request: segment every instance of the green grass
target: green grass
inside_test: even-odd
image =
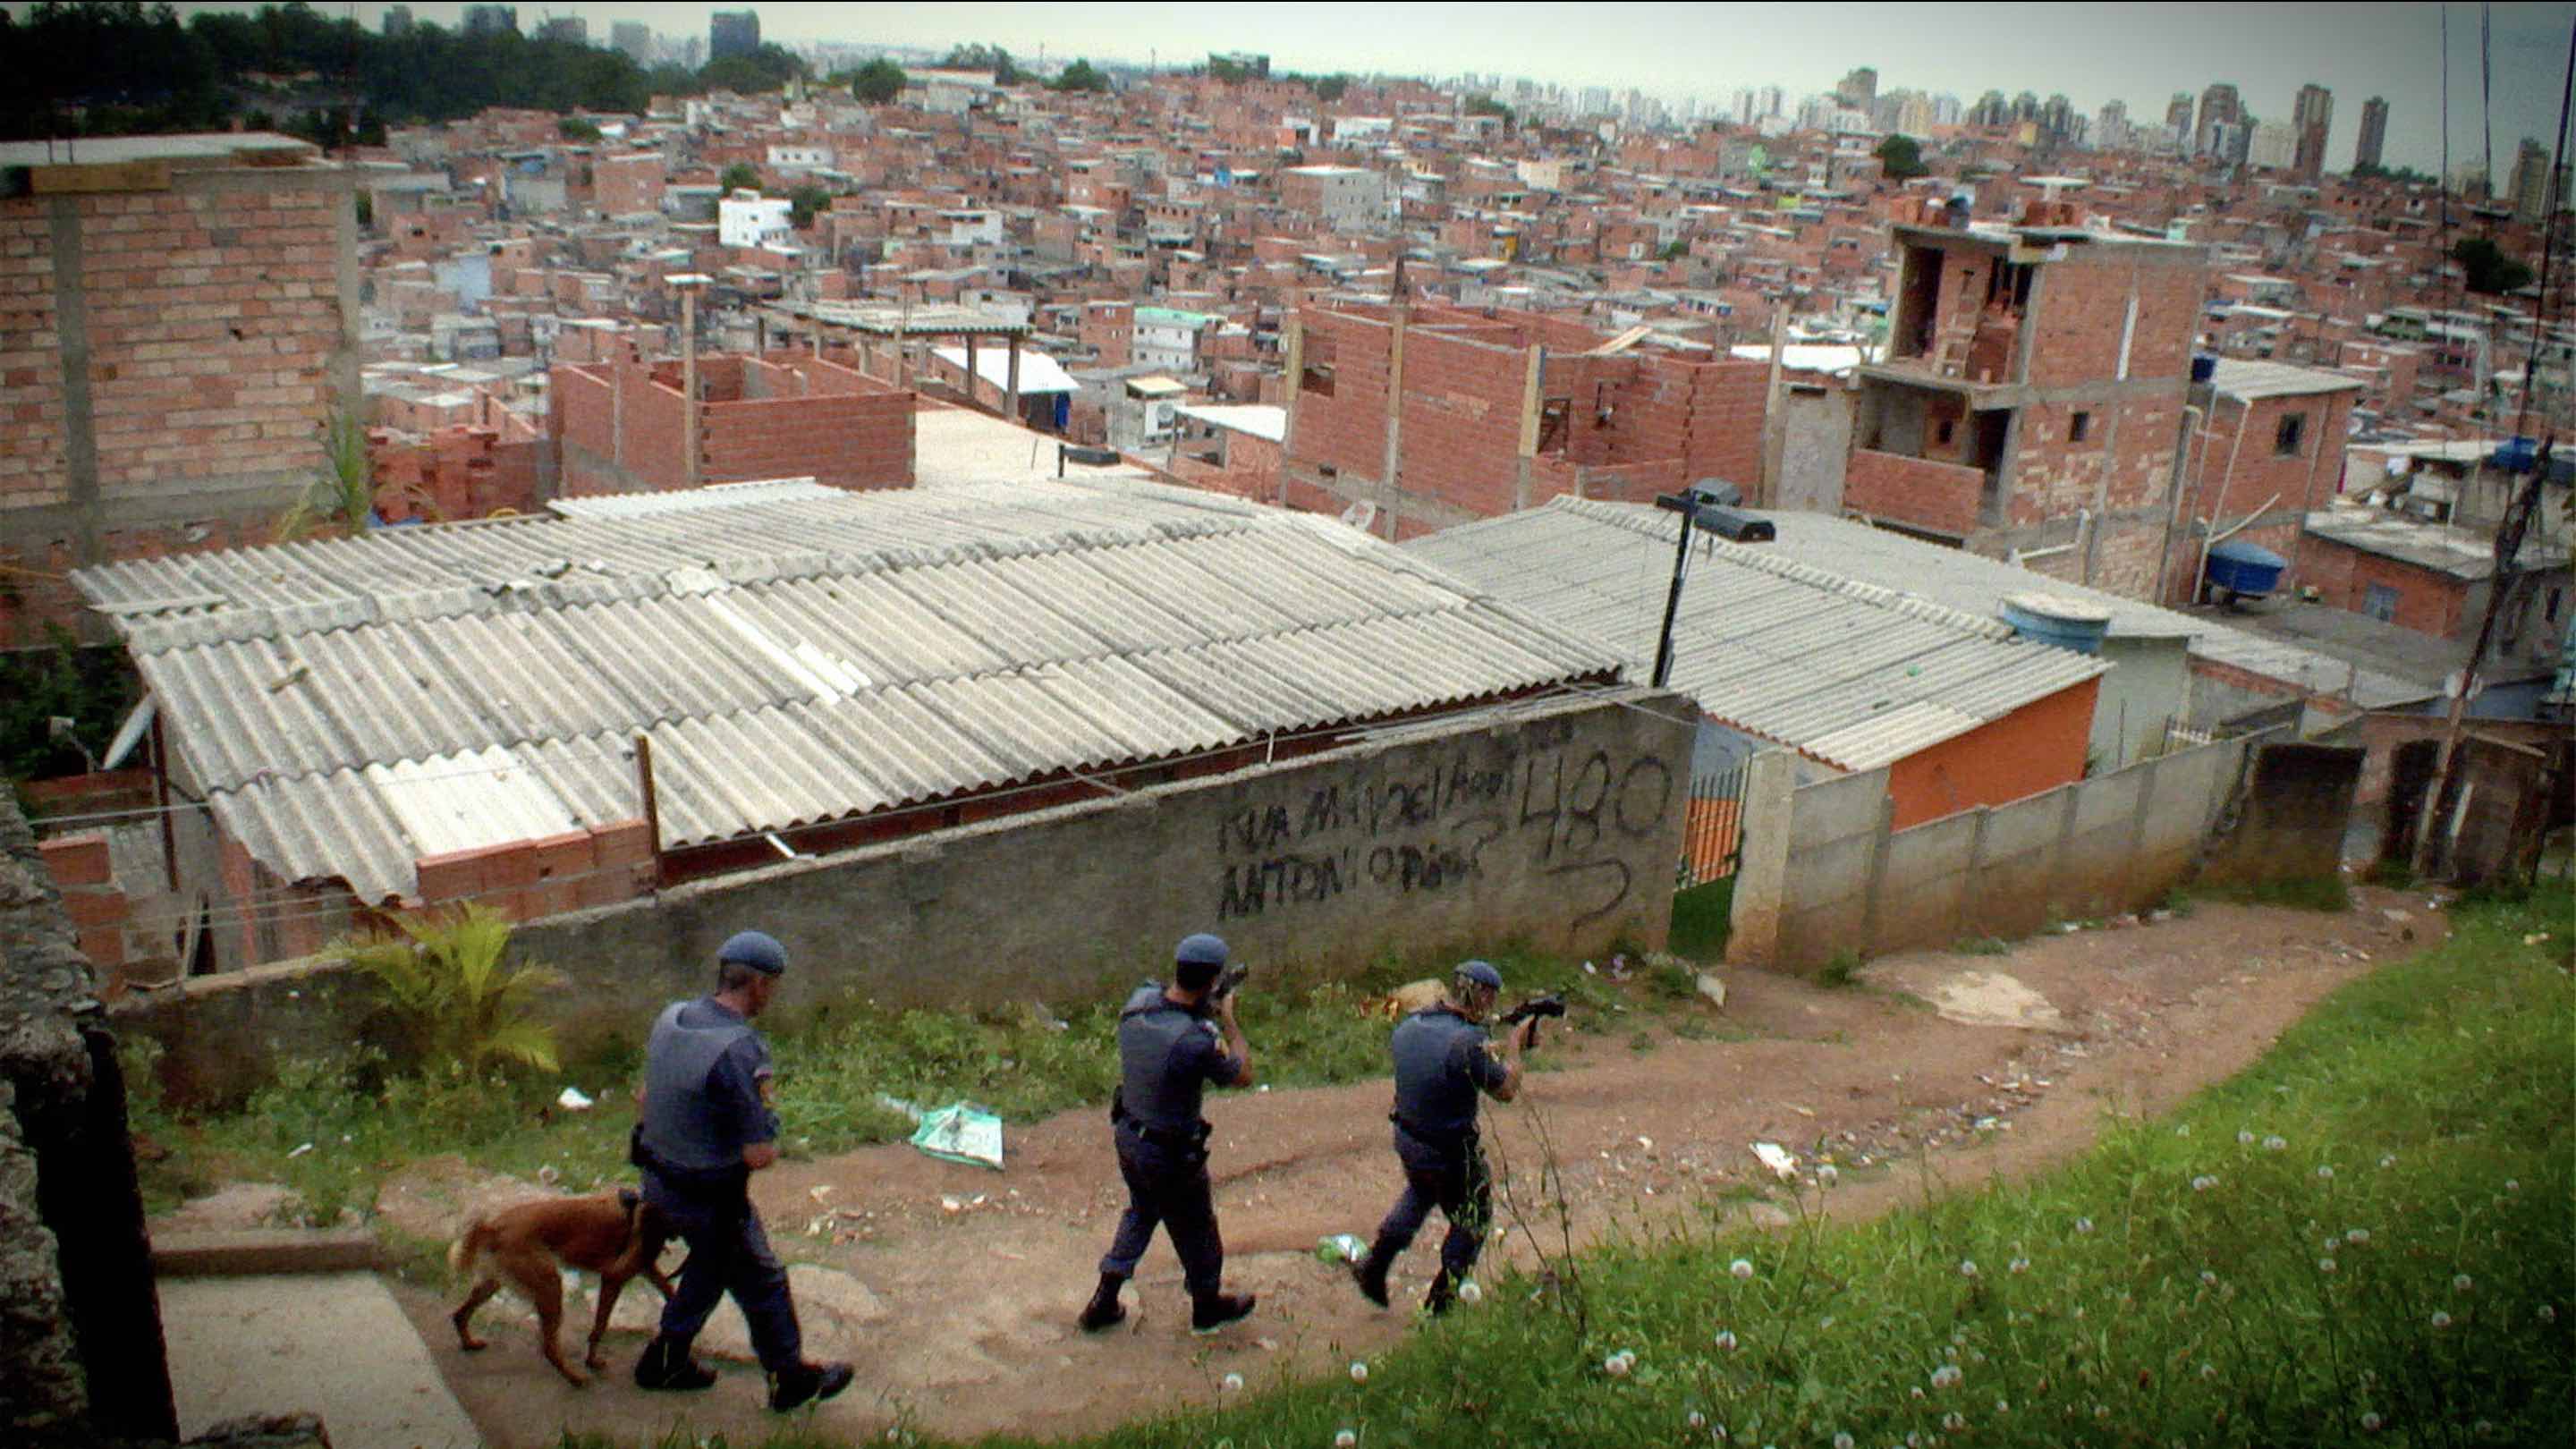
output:
[[[1819,986],[1837,989],[1850,988],[1860,984],[1858,973],[1864,964],[1862,956],[1856,950],[1846,949],[1835,954],[1818,969],[1814,979]]]
[[[566,1062],[561,1075],[497,1071],[485,1077],[389,1075],[380,1057],[361,1052],[336,1062],[293,1061],[235,1112],[180,1115],[140,1084],[131,1110],[156,1154],[141,1165],[147,1200],[160,1209],[226,1181],[278,1181],[299,1194],[303,1222],[329,1222],[351,1207],[366,1212],[383,1180],[406,1163],[453,1153],[480,1167],[532,1179],[550,1167],[566,1189],[585,1190],[632,1176],[624,1157],[641,1057],[632,1044],[613,1044]],[[1113,1029],[1122,992],[1111,992],[1059,1019],[1030,1006],[983,1013],[894,1009],[856,1000],[814,1009],[771,1035],[783,1145],[790,1156],[820,1156],[909,1136],[913,1122],[881,1096],[930,1108],[968,1099],[1019,1123],[1106,1101],[1118,1078]],[[1385,1076],[1388,1018],[1367,1003],[1399,984],[1444,970],[1449,959],[1384,959],[1350,982],[1297,974],[1254,978],[1239,1011],[1263,1082],[1283,1087],[1330,1085]],[[1548,1025],[1547,1039],[1637,1031],[1647,1021],[1692,1021],[1692,1007],[1649,969],[1620,984],[1575,962],[1508,948],[1490,953],[1514,998],[1554,990],[1566,994],[1570,1017]],[[597,1100],[596,1109],[567,1114],[552,1104],[568,1082]],[[129,1061],[129,1080],[149,1083],[148,1059]]]

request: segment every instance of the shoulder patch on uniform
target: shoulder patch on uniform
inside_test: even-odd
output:
[[[1198,1027],[1206,1033],[1212,1039],[1222,1040],[1222,1033],[1219,1027],[1214,1021],[1202,1019],[1197,1022]]]

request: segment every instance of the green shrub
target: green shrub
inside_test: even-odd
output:
[[[539,993],[562,982],[561,975],[541,966],[505,966],[512,924],[486,905],[470,904],[455,912],[397,918],[402,936],[336,941],[326,953],[375,979],[409,1049],[423,1066],[434,1070],[455,1069],[477,1078],[503,1063],[556,1072],[558,1060],[553,1030],[534,1015]]]

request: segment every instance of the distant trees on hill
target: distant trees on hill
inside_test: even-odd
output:
[[[49,1],[17,14],[0,8],[0,139],[222,129],[237,115],[269,110],[292,118],[284,128],[323,135],[381,134],[383,124],[458,119],[497,105],[566,112],[641,113],[653,95],[695,95],[717,88],[756,93],[776,89],[804,70],[796,56],[771,43],[750,56],[725,57],[698,71],[667,65],[645,70],[617,50],[503,32],[467,36],[425,21],[391,37],[301,3],[271,4],[251,12],[201,11],[182,20],[173,6],[126,0]]]

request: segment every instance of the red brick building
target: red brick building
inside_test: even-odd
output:
[[[2178,530],[2158,601],[2184,604],[2198,594],[2201,540],[2217,533],[2258,545],[2293,563],[2283,587],[2303,584],[2302,523],[2310,513],[2327,507],[2341,492],[2349,414],[2365,385],[2358,379],[2282,363],[2219,359],[2210,382],[2192,387],[2192,401],[2202,418],[2188,446]]]
[[[2080,229],[2063,203],[2033,203],[2025,225],[2004,232],[1902,222],[1891,229],[1902,258],[1886,361],[1862,367],[1843,502],[1874,519],[1994,557],[2017,557],[2042,573],[2137,597],[2152,597],[2169,526],[2175,461],[2182,444],[2191,350],[2208,275],[2204,247]]]
[[[315,148],[283,136],[246,133],[95,139],[78,146],[79,164],[56,163],[41,142],[0,144],[0,166],[27,168],[24,192],[0,196],[0,560],[16,587],[0,595],[0,647],[40,642],[44,622],[74,623],[81,610],[60,576],[71,568],[115,559],[258,541],[329,467],[325,439],[332,417],[361,413],[353,173],[314,163]]]
[[[1766,364],[1731,360],[1693,361],[1664,351],[1614,346],[1614,339],[1578,323],[1522,311],[1339,304],[1303,307],[1293,315],[1285,348],[1289,415],[1285,444],[1285,500],[1291,507],[1338,512],[1353,504],[1375,505],[1377,532],[1399,539],[1541,503],[1560,494],[1641,502],[1690,480],[1715,476],[1751,485],[1758,475]]]
[[[779,351],[760,356],[702,356],[697,364],[701,397],[695,444],[699,456],[693,478],[689,461],[689,411],[679,361],[560,365],[552,370],[552,433],[559,450],[561,490],[566,495],[669,490],[707,483],[807,476],[829,486],[848,488],[907,487],[913,480],[912,395],[836,362],[804,353]]]

